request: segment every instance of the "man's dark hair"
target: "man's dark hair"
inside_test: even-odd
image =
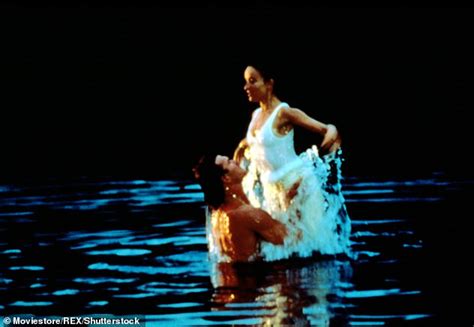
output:
[[[225,194],[224,186],[221,178],[225,173],[224,169],[220,166],[216,165],[215,160],[216,156],[205,155],[200,158],[198,162],[193,169],[194,175],[199,183],[204,194],[205,201],[211,208],[216,209],[224,202]]]

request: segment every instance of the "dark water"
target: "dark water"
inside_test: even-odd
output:
[[[85,316],[93,314],[144,315],[148,325],[311,325],[320,326],[433,325],[461,320],[466,312],[458,295],[471,284],[463,263],[469,259],[461,251],[469,246],[462,225],[456,222],[468,219],[466,198],[474,188],[474,182],[447,177],[439,172],[424,178],[395,180],[391,179],[347,178],[343,187],[353,224],[353,242],[354,258],[314,258],[306,260],[235,266],[210,264],[207,255],[202,198],[198,186],[189,181],[166,180],[154,181],[126,180],[82,180],[71,182],[28,183],[0,185],[0,316],[27,314],[42,316]]]

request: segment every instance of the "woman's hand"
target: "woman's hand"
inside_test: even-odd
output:
[[[339,148],[341,144],[341,140],[340,135],[337,130],[335,126],[331,124],[327,124],[327,130],[324,136],[324,138],[320,147],[322,153],[329,153],[334,152]]]
[[[244,157],[245,151],[248,147],[248,145],[246,139],[244,138],[239,144],[235,151],[234,152],[233,160],[234,160],[240,165]]]

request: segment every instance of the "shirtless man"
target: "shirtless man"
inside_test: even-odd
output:
[[[217,156],[203,157],[193,170],[196,178],[199,182],[204,193],[205,199],[212,212],[211,224],[212,236],[214,240],[214,246],[218,247],[219,251],[232,262],[244,262],[256,259],[260,241],[265,241],[280,245],[283,244],[287,232],[284,225],[270,216],[266,211],[251,206],[242,188],[241,182],[246,173],[236,162],[225,156],[217,155]]]

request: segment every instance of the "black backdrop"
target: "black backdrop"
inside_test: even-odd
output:
[[[12,3],[2,4],[0,27],[2,38],[0,70],[1,98],[1,178],[25,178],[51,176],[121,176],[140,177],[189,176],[189,169],[200,153],[209,150],[230,153],[243,135],[254,105],[247,103],[243,91],[242,69],[254,58],[268,58],[285,70],[281,98],[318,119],[338,126],[343,136],[346,160],[344,169],[347,175],[368,174],[426,174],[440,170],[468,176],[472,161],[468,158],[471,123],[468,116],[472,103],[473,69],[471,43],[473,28],[472,9],[351,8],[314,8],[257,3],[247,8],[222,8],[208,3],[198,8],[175,8],[144,5],[80,5],[65,7],[54,5],[31,7]],[[301,146],[319,140],[314,136],[298,133]]]

